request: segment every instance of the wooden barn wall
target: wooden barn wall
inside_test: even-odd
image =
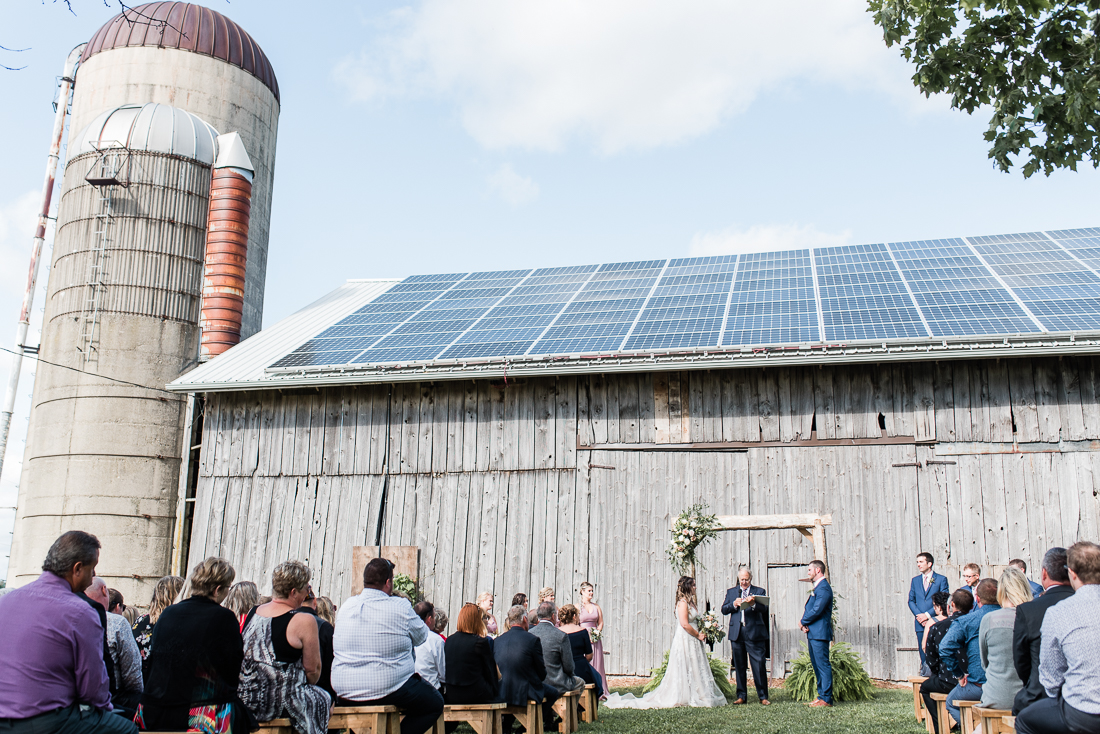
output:
[[[496,593],[498,616],[514,592],[555,586],[559,603],[575,600],[578,583],[590,579],[608,618],[605,647],[609,672],[641,675],[658,663],[672,633],[672,572],[664,556],[668,527],[678,511],[700,500],[720,514],[833,513],[827,534],[831,578],[839,596],[840,634],[865,657],[872,677],[902,679],[917,668],[912,628],[906,597],[916,552],[929,550],[955,587],[963,563],[978,562],[989,576],[1017,555],[1036,567],[1047,547],[1099,536],[1100,449],[1099,358],[1063,358],[605,375],[498,382],[461,381],[207,395],[190,559],[217,554],[232,560],[239,577],[270,588],[270,570],[284,559],[304,559],[315,572],[314,588],[340,603],[350,590],[351,545],[418,545],[422,586],[427,596],[451,614],[486,589]],[[797,619],[806,594],[795,567],[812,559],[812,544],[795,531],[728,532],[703,551],[699,603],[718,606],[741,563],[773,594],[773,675],[797,653]]]

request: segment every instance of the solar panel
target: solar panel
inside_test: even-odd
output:
[[[678,348],[717,345],[721,333],[726,304],[736,265],[736,256],[672,259],[621,348],[628,350]]]
[[[881,244],[823,248],[815,250],[815,258],[826,341],[916,337],[930,336],[886,247]]]
[[[788,251],[740,255],[730,298],[722,345],[759,345],[814,342],[820,341],[810,250]]]
[[[892,243],[888,245],[934,336],[953,336],[987,334],[1012,334],[1042,331],[962,239]]]
[[[1100,328],[1100,277],[1056,242],[1041,233],[1023,233],[1019,234],[967,238],[974,248],[1048,330],[1056,332]]]

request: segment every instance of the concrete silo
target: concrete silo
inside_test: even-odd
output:
[[[190,445],[188,404],[158,389],[194,366],[200,359],[200,312],[222,314],[236,297],[243,339],[260,329],[279,101],[277,84],[266,57],[246,33],[218,13],[187,3],[153,3],[126,11],[99,30],[85,49],[74,92],[66,169],[63,182],[11,556],[8,581],[17,586],[36,578],[49,543],[64,530],[80,528],[98,535],[104,545],[98,572],[130,598],[141,602],[156,579],[168,572],[177,518],[181,460]],[[215,266],[240,280],[229,287],[209,287],[219,273],[206,272],[207,292],[218,291],[218,311],[203,302],[208,222],[224,228],[227,216],[211,191],[213,169],[233,171],[213,181],[233,180],[231,219],[243,212],[244,223],[230,221],[237,249],[216,248]]]

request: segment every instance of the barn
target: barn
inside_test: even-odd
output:
[[[270,589],[269,571],[283,559],[302,558],[315,570],[315,590],[340,602],[353,591],[352,547],[413,546],[419,550],[417,573],[423,594],[452,615],[481,591],[493,591],[501,608],[515,594],[553,585],[559,603],[575,599],[579,582],[590,581],[606,614],[606,666],[611,674],[644,674],[659,662],[673,631],[673,572],[665,556],[671,522],[697,501],[726,516],[810,514],[825,518],[830,576],[838,595],[839,639],[852,643],[875,678],[901,679],[919,666],[906,599],[916,553],[930,551],[954,588],[965,563],[976,562],[991,576],[1017,556],[1036,567],[1046,548],[1100,535],[1100,228],[536,270],[414,276],[401,281],[354,280],[168,385],[194,402],[191,448],[181,473],[175,566],[212,554],[227,557],[243,577]],[[743,564],[772,595],[772,675],[780,675],[798,652],[798,621],[808,588],[797,581],[814,552],[812,539],[790,529],[728,531],[702,550],[699,603],[717,606]]]

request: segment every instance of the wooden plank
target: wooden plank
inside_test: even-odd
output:
[[[595,437],[591,419],[591,375],[582,375],[577,378],[577,406],[576,410],[578,442],[590,445],[595,442]]]
[[[798,368],[782,368],[777,371],[778,405],[779,413],[780,441],[795,441],[795,406],[792,396],[792,381],[797,381],[799,376]]]
[[[1007,365],[1003,359],[987,362],[990,429],[989,434],[991,441],[1013,441],[1011,398]]]
[[[982,564],[987,557],[985,542],[986,524],[983,515],[983,503],[981,475],[982,471],[981,456],[959,456],[957,462],[959,467],[961,524],[955,526],[961,530],[960,537],[958,559],[963,564],[974,562]]]
[[[936,428],[936,434],[940,441],[956,441],[953,384],[953,365],[949,362],[936,362],[934,370],[934,389]]]
[[[604,383],[604,413],[606,420],[606,433],[608,442],[613,442],[617,443],[621,441],[620,408],[620,397],[621,381],[618,375],[606,376]]]
[[[777,377],[774,370],[761,370],[756,373],[757,379],[757,384],[760,436],[762,441],[776,441],[780,440],[779,402]]]
[[[532,546],[536,531],[533,524],[536,473],[526,472],[519,474],[518,481],[509,486],[509,506],[512,520],[508,524],[508,547],[511,553],[506,562],[505,582],[501,592],[505,599],[499,606],[500,617],[506,615],[506,606],[514,594],[520,592],[527,593],[532,608],[538,600],[532,594]],[[503,626],[503,618],[498,622]]]
[[[513,406],[513,418],[515,402],[514,396],[509,396],[506,388],[491,385],[489,389],[491,427],[490,428],[491,437],[488,469],[498,471],[504,468],[506,420],[506,402],[510,400]]]
[[[1093,357],[1077,357],[1081,394],[1082,412],[1085,430],[1086,438],[1093,440],[1100,438],[1100,384],[1100,376],[1097,372],[1097,360]]]
[[[287,559],[299,559],[308,552],[309,527],[312,523],[316,502],[317,478],[312,476],[298,478],[295,497],[293,502],[291,518],[289,544],[286,555]]]
[[[534,468],[535,426],[535,397],[536,385],[543,383],[543,378],[519,384],[507,391],[513,399],[506,399],[505,457],[501,468],[510,470],[519,469],[529,470]]]
[[[311,402],[311,425],[308,437],[308,473],[312,475],[319,475],[322,469],[324,450],[325,431],[327,400],[331,391],[325,390],[313,395]]]
[[[639,382],[636,374],[622,374],[616,376],[615,382],[618,386],[619,429],[621,442],[628,443],[636,443],[640,441],[639,420]]]
[[[894,436],[899,435],[895,425],[893,407],[894,402],[893,383],[894,365],[877,365],[868,369],[868,378],[871,383],[871,411],[876,421],[882,421],[884,427],[879,430],[884,431],[886,436]]]
[[[259,393],[250,393],[247,398],[247,410],[246,427],[242,449],[242,456],[241,475],[250,477],[256,473],[259,466],[259,454],[263,416],[263,402]]]
[[[656,431],[655,404],[653,382],[653,374],[648,372],[638,374],[638,441],[643,442],[651,442]]]
[[[920,540],[922,548],[933,555],[941,567],[947,565],[951,559],[951,518],[949,512],[951,497],[948,486],[947,465],[941,464],[929,464],[928,461],[935,458],[932,446],[916,446],[916,459],[920,464],[917,473],[920,528]]]
[[[197,563],[211,555],[221,555],[221,545],[229,484],[229,477],[217,476],[214,480],[209,505],[210,509],[203,550],[192,562]]]
[[[356,438],[358,433],[358,412],[362,400],[361,389],[356,386],[345,386],[339,390],[340,406],[340,425],[336,448],[337,458],[335,467],[337,472],[342,475],[349,475],[355,473]],[[368,413],[370,408],[368,403],[367,407]]]
[[[391,466],[391,473],[396,471],[402,474],[412,474],[418,471],[418,453],[420,446],[420,434],[421,386],[417,382],[395,386],[395,406],[400,405],[400,427],[397,444],[399,454],[396,461]],[[388,545],[405,545],[397,536],[388,541]]]
[[[291,450],[291,464],[290,471],[285,473],[297,476],[303,476],[309,473],[310,436],[312,427],[313,405],[316,399],[316,394],[300,393],[297,397],[295,422],[293,426],[293,442]]]
[[[722,370],[719,376],[722,418],[722,435],[724,441],[741,440],[734,437],[738,435],[737,423],[738,393],[734,375],[740,371],[730,370]]]
[[[556,421],[557,386],[555,378],[544,378],[533,382],[531,389],[533,404],[533,427],[534,433],[532,450],[533,454],[533,469],[546,469],[555,466],[556,436]],[[527,463],[522,461],[521,466]]]
[[[952,380],[954,404],[954,410],[955,436],[957,441],[975,441],[973,421],[974,411],[972,406],[970,372],[970,362],[953,362],[952,367],[953,371]]]
[[[308,515],[303,518],[303,539],[299,558],[313,569],[314,576],[323,572],[324,543],[329,519],[328,515],[333,478],[325,474],[316,479],[314,505],[312,515]]]
[[[1009,522],[1006,503],[1006,485],[1003,467],[1004,456],[986,455],[980,459],[982,490],[982,513],[986,534],[986,558],[992,563],[1013,558],[1020,548],[1010,546],[1007,529]]]
[[[698,374],[698,380],[701,385],[703,400],[702,417],[703,427],[702,434],[696,439],[708,442],[723,441],[721,389],[718,373],[709,370]]]
[[[384,440],[385,430],[385,421],[380,419],[375,426],[376,417],[374,413],[376,405],[380,407],[384,416],[385,406],[378,397],[387,395],[383,391],[383,386],[359,386],[349,397],[354,403],[349,410],[349,422],[354,415],[354,425],[349,425],[345,438],[351,443],[351,466],[345,467],[341,462],[341,472],[348,474],[357,474],[378,473],[381,469],[381,445]],[[342,594],[345,587],[340,587]],[[372,457],[372,452],[378,455]],[[381,436],[376,435],[381,432]]]
[[[475,466],[477,471],[487,471],[490,466],[493,443],[493,436],[499,430],[494,424],[493,415],[492,394],[497,389],[492,387],[488,381],[477,381],[476,459]],[[464,429],[469,433],[469,423]],[[501,405],[501,418],[503,414]]]
[[[465,548],[456,551],[455,543],[459,535],[464,535],[466,528],[456,529],[457,517],[458,488],[461,477],[456,473],[448,473],[443,479],[443,487],[438,503],[438,546],[435,557],[435,564],[431,599],[453,619],[457,620],[457,606],[462,600],[453,586],[453,579],[457,567],[461,568]],[[459,394],[464,395],[467,389],[464,385]]]
[[[763,514],[738,516],[728,515],[717,515],[717,521],[723,530],[762,530],[811,528],[819,522],[823,526],[830,526],[833,522],[833,515],[829,513],[788,513],[784,514]]]
[[[476,571],[476,594],[493,590],[496,572],[497,534],[501,524],[496,521],[498,507],[501,503],[502,488],[506,486],[506,473],[492,472],[483,477],[482,492],[482,504],[480,530],[480,545],[478,549]]]
[[[602,439],[607,442],[608,432],[607,407],[607,381],[604,375],[598,374],[589,376],[589,413],[592,429],[592,433],[597,443]]]
[[[480,484],[484,474],[463,473],[458,480],[458,492],[455,503],[455,522],[453,554],[455,560],[452,566],[450,588],[451,598],[455,601],[451,609],[452,624],[457,622],[458,603],[473,600],[477,593],[469,591],[475,584],[467,585],[467,579],[476,567],[478,544],[477,539],[480,534]],[[477,507],[471,507],[476,499]]]
[[[323,392],[324,396],[320,402],[322,406],[323,432],[321,444],[320,473],[330,475],[338,473],[339,469],[341,434],[341,422],[343,406],[343,397],[341,389],[326,388]]]
[[[575,540],[576,532],[575,483],[571,472],[554,472],[548,477],[551,483],[557,483],[557,490],[559,522],[556,543],[558,555],[555,588],[571,590],[570,596],[577,592],[580,582],[585,579],[575,577]]]
[[[678,443],[684,441],[682,423],[682,400],[680,372],[668,373],[668,397],[667,404],[669,427],[668,443]]]
[[[859,365],[853,367],[850,374],[850,395],[851,417],[850,429],[853,437],[859,437],[878,438],[883,434],[879,422],[879,413],[875,401],[875,389],[870,372],[881,368]]]
[[[684,440],[690,441],[692,433],[695,413],[695,405],[690,396],[692,395],[691,391],[694,384],[693,373],[685,371],[681,373],[680,388],[681,386],[681,405],[682,409],[681,418],[681,428]]]
[[[913,378],[911,363],[893,366],[894,422],[898,435],[915,435]],[[953,427],[953,408],[952,406],[951,424]],[[949,388],[946,393],[950,394]]]
[[[1077,360],[1071,356],[1065,356],[1060,359],[1058,365],[1061,369],[1059,409],[1062,440],[1076,441],[1086,439],[1088,434],[1085,428],[1084,414],[1082,408],[1082,400],[1081,381],[1078,369]]]
[[[1047,532],[1045,507],[1050,485],[1050,459],[1048,455],[1030,454],[1020,454],[1019,459],[1022,466],[1020,473],[1023,487],[1028,535],[1032,548],[1041,553],[1053,545]],[[1057,509],[1052,507],[1051,511],[1056,513]]]
[[[235,396],[232,405],[233,420],[228,442],[228,465],[226,473],[230,476],[242,476],[243,447],[247,423],[247,400],[241,396]]]
[[[759,402],[754,371],[738,370],[734,376],[734,399],[733,403],[734,425],[734,440],[753,442],[760,440]]]
[[[456,438],[453,427],[456,423],[461,427],[461,419],[457,420],[452,412],[454,395],[461,395],[461,384],[449,381],[433,384],[433,414],[431,426],[431,454],[430,471],[434,473],[446,472],[453,461],[450,456]]]
[[[227,511],[225,521],[228,530],[223,536],[223,548],[224,556],[232,562],[242,566],[247,554],[249,528],[248,519],[250,508],[252,503],[253,483],[253,476],[231,477],[229,497],[231,498],[227,504]]]
[[[446,461],[442,470],[450,472],[456,472],[464,469],[465,446],[466,402],[467,397],[470,392],[472,381],[464,381],[450,384],[447,390],[447,409],[448,421],[443,428],[446,433]],[[474,397],[473,405],[476,411],[476,391]],[[471,460],[468,466],[472,469],[475,461]],[[475,456],[471,447],[471,459]]]
[[[366,476],[349,474],[334,479],[337,485],[330,497],[336,504],[336,512],[330,511],[330,516],[335,516],[335,534],[330,541],[327,537],[323,563],[331,569],[326,574],[325,593],[335,600],[340,600],[350,587],[352,570],[351,557],[351,548],[357,545],[365,545],[365,540],[359,532],[361,509],[369,504],[369,488],[364,486],[370,481]],[[364,488],[368,491],[364,497]]]
[[[258,583],[264,573],[267,543],[274,533],[271,523],[275,477],[258,475],[253,478],[251,490],[252,500],[249,504],[245,536],[247,541],[242,557],[241,567],[235,566],[239,579],[248,579]]]
[[[258,464],[257,468],[261,475],[277,475],[281,466],[281,456],[282,446],[281,435],[283,419],[283,397],[278,391],[267,391],[262,394],[260,429],[259,427]]]
[[[1024,359],[1006,360],[1013,417],[1016,432],[1015,439],[1021,442],[1036,442],[1040,440],[1040,435],[1036,403],[1036,395],[1031,361]]]
[[[419,414],[417,426],[417,443],[415,464],[410,461],[418,473],[430,473],[433,469],[433,452],[437,447],[445,451],[444,447],[437,446],[433,440],[434,435],[436,403],[436,391],[432,385],[425,383],[421,383],[419,393]],[[418,545],[418,542],[408,542],[407,545]]]
[[[1036,396],[1036,408],[1041,442],[1058,442],[1060,438],[1060,419],[1057,396],[1060,391],[1059,381],[1054,369],[1054,365],[1050,359],[1038,359],[1033,361],[1033,368]]]
[[[536,478],[536,485],[541,483],[544,487],[539,494],[545,497],[546,517],[544,525],[544,547],[542,571],[544,584],[557,588],[557,593],[564,600],[570,596],[568,587],[563,589],[556,584],[558,566],[559,562],[560,530],[562,523],[559,504],[557,476],[553,473],[540,472]]]
[[[1018,553],[1020,558],[1029,559],[1029,568],[1038,568],[1043,551],[1039,551],[1037,556],[1031,545],[1027,507],[1027,500],[1023,472],[1025,464],[1023,454],[1000,456],[1004,485],[1003,498],[1006,510],[1006,525],[1005,532],[1007,546],[1010,554]]]
[[[836,425],[836,413],[834,401],[833,377],[834,373],[832,367],[820,367],[814,371],[814,389],[817,436],[821,438],[833,439],[837,438]]]
[[[479,387],[476,381],[464,382],[463,405],[462,452],[460,467],[464,471],[471,471],[478,467],[478,454],[481,442],[487,443],[485,434],[478,422],[478,403]],[[486,447],[486,461],[487,459],[487,445]]]
[[[217,393],[211,393],[206,396],[203,408],[203,420],[199,472],[200,476],[212,476],[214,472],[217,436],[221,416],[220,405],[224,397]]]
[[[705,373],[699,372],[692,372],[688,384],[688,404],[689,426],[688,433],[697,441],[705,441],[705,433],[704,424],[705,418],[704,377]]]
[[[556,387],[555,467],[574,469],[577,464],[576,451],[578,432],[578,410],[577,406],[578,386],[578,378],[571,376],[557,378]]]
[[[214,437],[214,456],[212,474],[218,476],[228,476],[230,472],[231,460],[231,448],[232,436],[237,415],[237,402],[226,399],[219,402],[219,419],[216,433]]]
[[[974,427],[973,434],[978,441],[990,441],[992,421],[989,388],[988,361],[976,361],[971,363],[972,422]]]
[[[913,378],[914,434],[918,442],[936,440],[936,427],[934,414],[935,406],[933,387],[932,366],[927,363],[915,363],[913,367]]]

